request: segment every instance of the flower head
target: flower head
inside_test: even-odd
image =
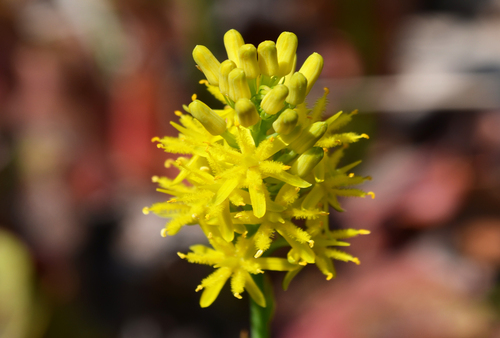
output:
[[[298,37],[290,32],[283,32],[276,42],[264,41],[256,47],[245,43],[240,33],[231,29],[223,38],[228,58],[220,62],[205,46],[196,46],[193,52],[193,59],[206,78],[200,81],[225,106],[220,109],[213,109],[193,96],[191,104],[183,107],[188,114],[177,112],[181,124],[171,123],[180,132],[178,137],[153,138],[167,152],[183,155],[174,161],[167,161],[166,166],[174,166],[180,171],[176,178],[154,177],[153,181],[159,184],[158,190],[170,196],[165,202],[156,203],[144,209],[145,214],[151,212],[169,219],[162,236],[174,235],[186,225],[199,224],[211,246],[194,245],[187,254],[179,253],[180,257],[192,263],[212,265],[216,270],[201,282],[196,291],[203,290],[200,302],[202,307],[209,306],[215,300],[225,283],[230,280],[232,293],[239,299],[245,289],[257,304],[265,306],[265,297],[251,276],[269,270],[286,271],[284,285],[285,289],[294,276],[307,264],[314,264],[330,279],[336,276],[332,260],[352,261],[359,264],[358,259],[335,247],[349,245],[343,240],[361,234],[368,234],[367,230],[330,230],[328,223],[330,208],[342,211],[337,197],[374,195],[353,187],[371,178],[354,175],[351,171],[359,162],[338,166],[348,144],[368,137],[364,134],[337,131],[349,122],[354,114],[339,113],[322,122],[327,100],[328,89],[310,110],[306,105],[306,97],[316,82],[323,67],[323,57],[314,52],[296,72]],[[286,257],[272,257],[274,249],[283,246],[289,247]],[[300,219],[306,220],[304,226],[296,225]]]

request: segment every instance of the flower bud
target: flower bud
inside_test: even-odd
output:
[[[195,100],[189,104],[189,110],[192,115],[201,123],[210,134],[215,135],[220,135],[226,131],[226,124],[224,120],[218,115],[209,107],[204,103],[198,100]]]
[[[221,63],[219,71],[219,88],[222,94],[225,95],[229,95],[229,87],[228,76],[231,71],[236,68],[236,64],[233,61],[229,60],[225,60],[225,61]]]
[[[224,43],[227,54],[229,59],[233,61],[238,67],[240,66],[238,52],[239,48],[244,45],[244,41],[240,33],[236,29],[231,29],[225,33],[224,38]]]
[[[288,75],[292,70],[293,64],[298,42],[297,36],[293,33],[289,32],[284,32],[280,34],[277,40],[276,46],[277,50],[277,55],[279,67],[279,72],[278,76],[282,77]]]
[[[298,105],[304,102],[306,96],[307,86],[308,82],[305,76],[299,72],[295,72],[291,78],[288,85],[289,89],[289,95],[285,101],[294,106]]]
[[[284,102],[288,94],[288,88],[284,85],[277,85],[266,94],[262,100],[261,106],[268,115],[273,115],[279,112],[284,106]]]
[[[276,132],[283,135],[286,135],[293,131],[293,130],[296,126],[298,121],[298,115],[296,111],[291,109],[287,109],[282,113],[281,113],[277,120],[273,122],[273,127]]]
[[[249,127],[256,124],[260,119],[259,115],[255,106],[250,100],[245,98],[241,98],[236,102],[235,106],[235,110],[239,121],[241,125],[245,127]]]
[[[235,68],[230,72],[228,76],[229,90],[229,95],[230,99],[236,102],[241,98],[245,98],[249,99],[251,98],[251,94],[246,78],[245,72],[239,68]]]
[[[192,54],[194,60],[197,64],[204,74],[209,83],[213,85],[219,85],[219,73],[220,63],[210,51],[207,47],[201,45],[197,45],[194,49]]]
[[[292,166],[289,172],[292,174],[295,174],[302,178],[308,175],[318,164],[324,156],[324,152],[323,148],[319,147],[312,147],[302,154],[298,158]]]
[[[277,51],[275,43],[272,41],[265,41],[260,43],[258,47],[258,60],[260,71],[262,74],[270,77],[278,74],[279,70],[279,66],[277,56]]]
[[[308,94],[318,78],[323,68],[324,61],[322,56],[317,53],[312,53],[306,60],[300,69],[299,72],[303,74],[307,79],[307,86],[306,95]]]
[[[246,44],[241,46],[239,50],[239,58],[240,66],[245,72],[247,78],[252,79],[257,78],[260,74],[260,70],[257,58],[257,51],[254,45],[250,44]]]
[[[305,152],[309,149],[314,146],[314,145],[326,132],[328,128],[328,124],[325,122],[315,122],[303,131],[289,146],[293,150],[297,153],[301,154]]]

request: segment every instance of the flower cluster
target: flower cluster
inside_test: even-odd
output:
[[[200,305],[207,308],[215,299],[229,278],[232,292],[238,299],[245,289],[257,304],[266,307],[265,297],[251,276],[268,270],[287,271],[283,285],[285,289],[296,274],[307,264],[315,264],[328,280],[335,276],[334,260],[359,263],[358,259],[335,247],[350,245],[343,239],[370,233],[365,230],[330,230],[328,220],[330,207],[341,212],[338,196],[363,197],[374,194],[351,187],[371,178],[354,175],[349,171],[360,162],[338,167],[347,145],[369,136],[350,132],[340,134],[338,130],[349,122],[354,114],[338,113],[321,122],[327,101],[327,88],[311,110],[306,107],[305,99],[318,78],[323,67],[323,58],[317,52],[310,55],[300,69],[296,71],[296,52],[298,41],[295,33],[283,32],[276,41],[263,41],[258,47],[245,43],[239,32],[230,29],[223,37],[228,59],[220,63],[207,47],[197,45],[193,51],[193,58],[207,79],[200,81],[224,105],[224,109],[213,109],[193,96],[191,104],[183,107],[187,114],[176,111],[181,124],[170,122],[179,132],[179,137],[153,138],[166,152],[187,155],[165,164],[176,168],[180,171],[176,178],[152,177],[159,186],[158,190],[171,196],[169,200],[144,208],[144,213],[152,212],[169,220],[161,236],[174,235],[184,226],[198,224],[204,232],[211,246],[199,245],[192,246],[187,254],[179,253],[180,257],[192,263],[212,265],[216,270],[201,282],[196,291],[203,290]],[[279,246],[289,247],[286,258],[270,257],[273,249]]]

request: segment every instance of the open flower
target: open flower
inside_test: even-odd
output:
[[[192,263],[204,264],[213,266],[218,269],[203,280],[196,290],[197,291],[203,290],[200,302],[201,307],[207,307],[212,304],[229,278],[231,279],[231,291],[235,297],[241,299],[241,294],[245,290],[249,293],[253,300],[262,307],[266,307],[266,301],[262,292],[251,277],[251,274],[257,274],[262,273],[266,270],[283,271],[290,271],[296,269],[296,265],[290,263],[285,259],[273,257],[267,257],[253,258],[253,252],[254,252],[252,239],[241,236],[234,243],[221,240],[217,234],[215,228],[210,230],[208,225],[202,223],[202,227],[210,235],[209,240],[213,248],[202,245],[195,245],[190,247],[191,252],[185,254],[179,253],[180,257]]]

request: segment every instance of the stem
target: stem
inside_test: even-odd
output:
[[[268,277],[261,274],[256,275],[252,275],[256,283],[263,292],[266,300],[266,305],[265,309],[257,304],[250,298],[250,311],[251,333],[251,338],[270,338],[270,323],[273,316],[274,315],[275,305],[274,295],[271,282]]]

